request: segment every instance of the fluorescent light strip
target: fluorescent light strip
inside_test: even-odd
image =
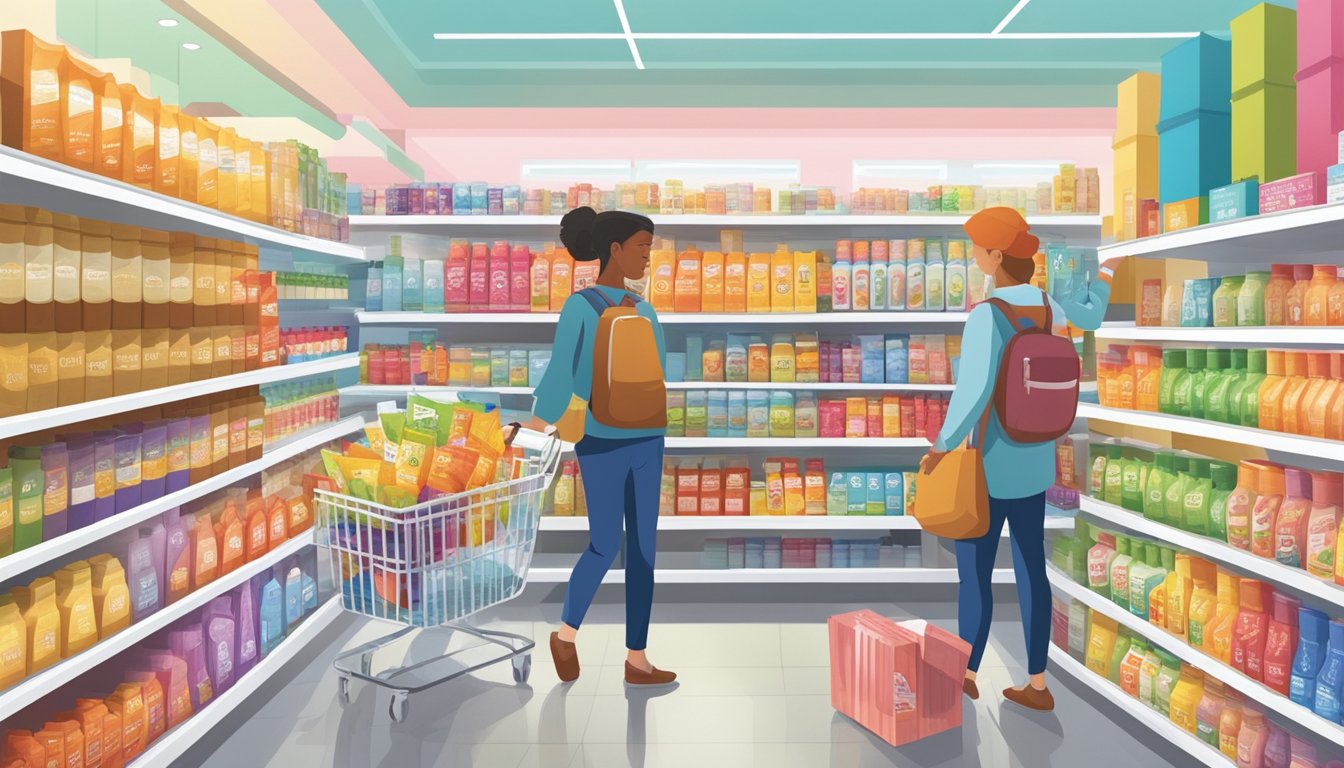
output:
[[[632,33],[625,9],[623,5],[623,0],[614,0],[614,4],[623,30],[625,39],[632,55],[635,65],[638,70],[644,70],[645,66]]]
[[[998,24],[994,29],[991,34],[996,35],[1000,35],[1004,29],[1032,0],[1018,0],[1017,4],[1009,12]]]
[[[1009,33],[903,33],[886,32],[864,33],[632,33],[628,35],[619,33],[434,33],[434,39],[448,41],[567,41],[600,40],[725,41],[908,41],[930,40],[937,41],[976,40],[1014,41],[1075,40],[1178,40],[1198,37],[1199,32],[1085,32],[1071,33],[1039,32]]]

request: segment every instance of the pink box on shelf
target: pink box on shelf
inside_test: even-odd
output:
[[[1324,187],[1320,173],[1309,172],[1267,183],[1259,187],[1259,205],[1261,214],[1316,205],[1324,202]]]
[[[1339,133],[1344,130],[1344,59],[1334,58],[1325,60],[1297,73],[1297,168],[1299,173],[1320,172],[1339,161]]]
[[[1297,0],[1297,70],[1303,71],[1331,58],[1344,59],[1344,4],[1336,0]]]
[[[964,640],[924,621],[894,621],[865,610],[828,618],[832,707],[897,747],[962,725],[962,683],[971,648]]]

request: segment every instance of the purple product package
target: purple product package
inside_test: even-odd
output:
[[[203,706],[210,703],[216,693],[208,670],[206,644],[203,629],[198,623],[169,633],[169,640],[172,653],[185,662],[187,671],[187,686],[190,692],[193,711],[198,711]]]
[[[95,522],[110,518],[116,511],[115,496],[116,480],[115,433],[107,432],[99,432],[94,439],[95,483]]]
[[[438,190],[438,207],[437,214],[442,215],[453,215],[453,185],[445,183],[440,183]]]
[[[237,657],[237,633],[231,599],[227,596],[222,596],[211,601],[204,613],[202,625],[207,647],[206,663],[209,674],[215,686],[216,693],[222,693],[232,686],[235,680],[235,661]]]
[[[68,529],[74,531],[96,522],[95,487],[95,459],[94,444],[88,439],[68,443],[69,488]]]
[[[53,539],[66,533],[69,529],[69,492],[68,453],[64,443],[53,443],[42,447],[40,454],[44,478],[42,534],[44,541]]]
[[[115,437],[115,512],[120,513],[138,506],[141,502],[141,435],[132,433]]]
[[[167,429],[165,421],[146,424],[141,435],[141,503],[147,503],[163,496],[165,492],[167,467],[166,444]]]
[[[161,591],[162,580],[161,569],[156,569],[152,538],[147,530],[141,529],[139,538],[129,544],[126,559],[126,574],[130,595],[132,620],[137,623],[155,612],[162,606]]]
[[[191,422],[189,418],[184,417],[168,421],[166,425],[166,447],[167,469],[164,492],[172,493],[186,488],[190,482],[190,434]]]
[[[256,594],[255,579],[249,579],[232,594],[232,612],[235,619],[235,628],[236,634],[235,645],[237,652],[235,659],[235,678],[239,678],[255,666],[259,658],[258,629],[256,605]]]

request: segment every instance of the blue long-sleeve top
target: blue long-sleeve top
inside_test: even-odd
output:
[[[573,294],[566,301],[559,316],[550,362],[534,393],[534,415],[552,425],[563,416],[574,395],[586,401],[591,398],[593,366],[593,348],[598,329],[599,315],[586,298]],[[666,428],[626,429],[607,426],[595,421],[590,409],[585,420],[585,435],[609,439],[624,439],[665,435]],[[651,322],[657,346],[660,363],[666,371],[666,352],[664,334],[655,312],[647,301],[637,303],[637,312]],[[627,297],[628,291],[602,286],[596,286],[617,306]]]
[[[978,425],[980,417],[993,394],[1002,355],[1013,330],[1007,318],[990,304],[980,304],[971,311],[964,329],[955,389],[951,397],[945,422],[933,446],[935,450],[946,451],[961,444]],[[991,497],[1005,499],[1025,498],[1043,492],[1054,484],[1056,462],[1054,442],[1027,444],[1014,442],[1006,437],[995,413],[991,412],[984,435],[979,438],[988,492]],[[1062,333],[1067,322],[1083,330],[1096,330],[1103,320],[1110,298],[1110,270],[1103,268],[1100,279],[1093,281],[1086,297],[1060,304],[1049,298],[1055,333]],[[993,296],[1015,306],[1042,307],[1042,291],[1030,285],[1024,284],[995,290]]]

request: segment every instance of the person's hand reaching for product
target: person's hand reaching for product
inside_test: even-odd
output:
[[[923,474],[928,475],[932,474],[940,462],[947,454],[946,452],[938,451],[933,448],[921,458],[920,465],[920,469]]]

